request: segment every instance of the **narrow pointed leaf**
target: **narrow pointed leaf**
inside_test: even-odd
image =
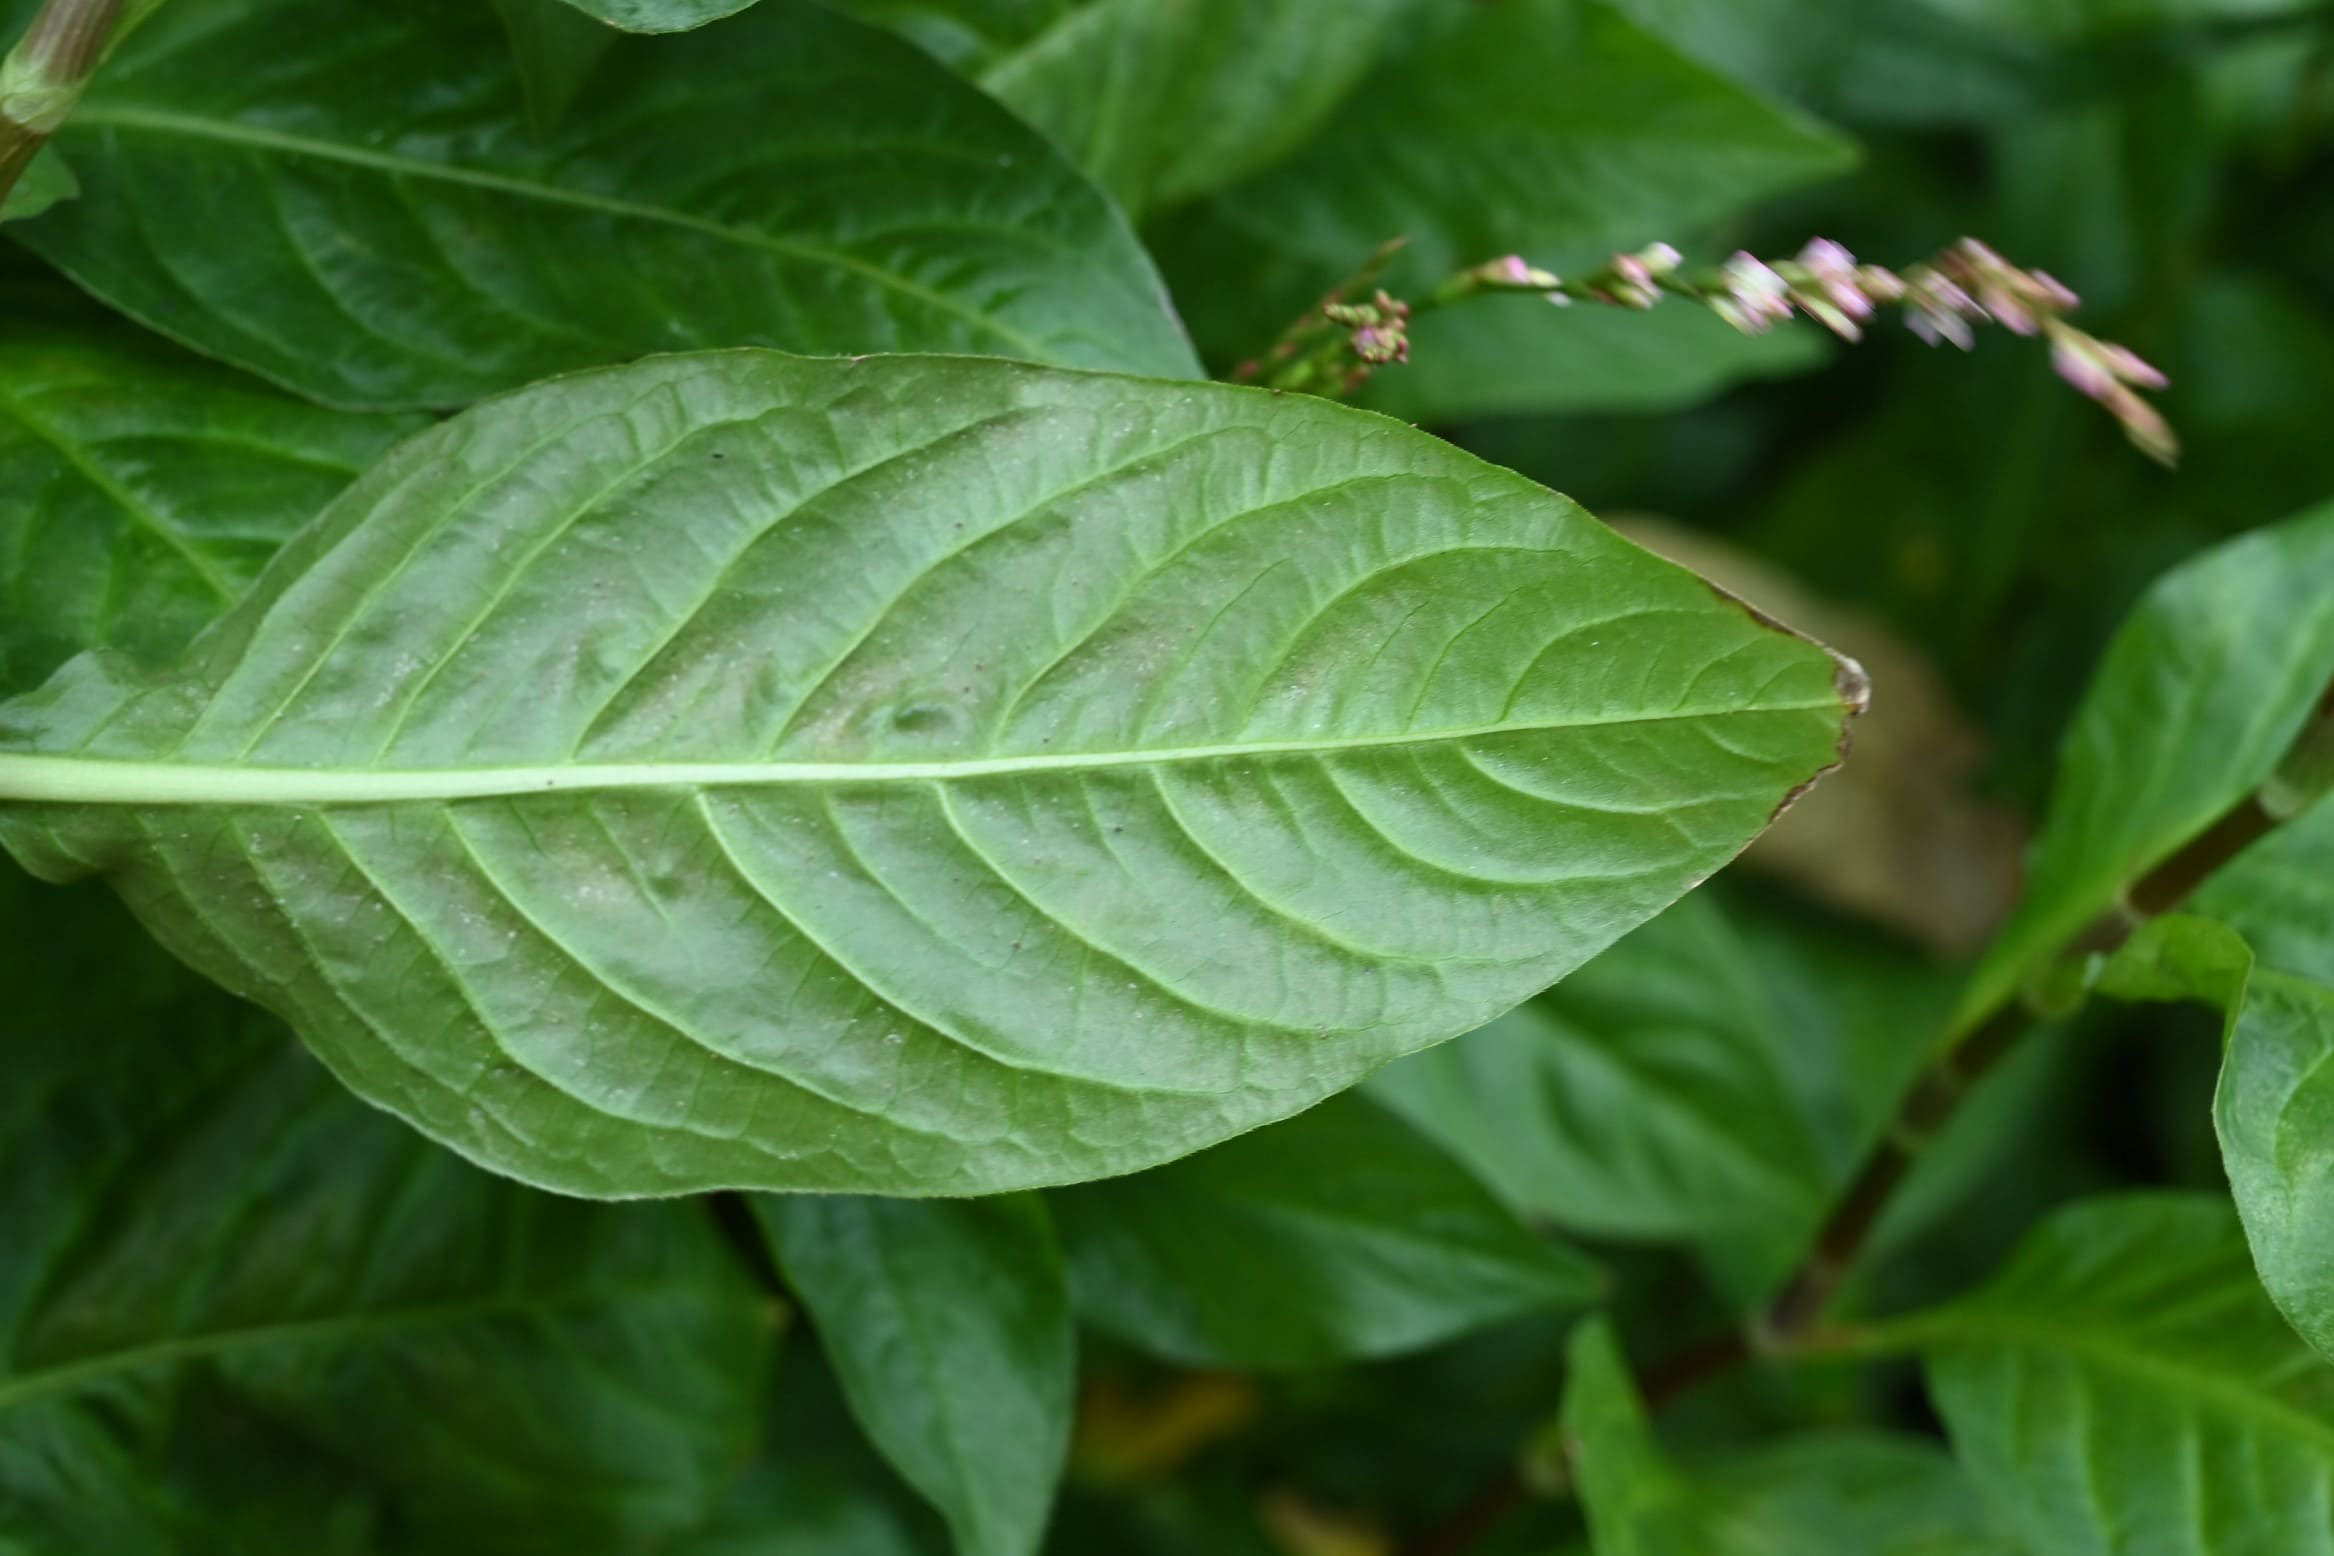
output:
[[[2052,1217],[1988,1286],[1951,1308],[1904,1322],[1899,1334],[1927,1350],[1931,1389],[1962,1461],[2029,1550],[2073,1556],[2318,1556],[2334,1551],[2334,1369],[2292,1333],[2255,1281],[2242,1232],[2224,1202],[2202,1196],[2156,1194],[2084,1202]]]
[[[2011,997],[2133,884],[2270,778],[2334,677],[2334,505],[2328,505],[2214,548],[2171,572],[2152,588],[2112,642],[2065,740],[2048,818],[2032,852],[2026,898],[1981,964],[1963,1003],[1965,1019],[1974,1019]]]
[[[90,657],[0,714],[0,839],[47,877],[106,873],[170,947],[228,986],[281,1011],[356,1089],[500,1171],[577,1192],[628,1195],[718,1186],[965,1194],[1129,1172],[1304,1108],[1394,1057],[1472,1028],[1567,972],[1727,860],[1835,756],[1862,678],[1822,650],[1624,541],[1557,496],[1386,419],[1308,399],[950,359],[822,361],[737,351],[574,376],[481,408],[405,445],[324,513],[173,675],[143,682]]]
[[[1057,1192],[1054,1197],[1082,1316],[1125,1343],[1178,1362],[1251,1368],[1300,1368],[1417,1349],[1532,1310],[1586,1305],[1603,1294],[1603,1277],[1583,1255],[1529,1231],[1449,1157],[1400,1120],[1365,1099],[1349,1097],[1152,1172]]]
[[[473,0],[175,0],[122,46],[59,135],[84,195],[10,231],[102,299],[157,329],[324,402],[356,408],[452,407],[555,373],[680,348],[761,345],[808,352],[965,351],[1174,376],[1193,372],[1190,351],[1125,220],[1036,134],[906,43],[810,4],[771,4],[717,28],[672,38],[620,38],[597,63],[569,115],[539,134],[495,8]]]
[[[844,1196],[764,1196],[752,1202],[790,1288],[804,1303],[855,1417],[902,1477],[946,1516],[960,1556],[1032,1556],[1041,1542],[1069,1446],[1077,1351],[1060,1251],[1044,1203],[1032,1196],[920,1201]]]
[[[776,1316],[697,1206],[598,1206],[556,1199],[480,1173],[351,1098],[275,1022],[200,985],[148,946],[109,899],[39,887],[0,862],[0,965],[10,988],[6,1088],[0,1107],[0,1550],[138,1556],[281,1550],[498,1556],[645,1552],[709,1514],[750,1441]]]
[[[393,443],[422,424],[417,418],[355,415],[309,406],[124,328],[51,329],[12,322],[0,341],[0,695],[35,686],[74,652],[96,645],[119,648],[142,660],[167,661],[240,596],[279,546]]]

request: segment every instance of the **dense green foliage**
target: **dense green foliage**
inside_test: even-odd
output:
[[[648,1556],[2334,1556],[2334,438],[2334,7],[2296,0],[0,0],[0,422],[0,1556]]]

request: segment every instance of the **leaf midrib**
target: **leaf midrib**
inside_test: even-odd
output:
[[[1036,361],[1051,357],[1045,344],[958,300],[899,273],[840,250],[798,238],[725,224],[653,204],[578,190],[505,173],[441,163],[203,116],[162,110],[92,104],[77,110],[69,126],[74,131],[109,128],[188,137],[334,162],[399,176],[455,184],[680,228],[808,262],[848,271],[969,323]]]
[[[1931,1351],[1981,1351],[1993,1348],[2061,1355],[2104,1371],[2156,1383],[2196,1404],[2208,1404],[2268,1426],[2281,1435],[2310,1442],[2334,1463],[2334,1424],[2249,1383],[2244,1378],[2133,1343],[2113,1329],[2074,1325],[2029,1314],[2008,1315],[1994,1310],[1973,1309],[1966,1312],[1946,1311],[1877,1329],[1863,1354],[1885,1354],[1916,1349]]]
[[[1289,756],[1328,756],[1572,730],[1820,711],[1839,713],[1837,699],[1406,732],[1398,734],[1219,744],[1126,751],[1039,753],[932,761],[797,762],[694,762],[499,766],[495,767],[348,769],[186,763],[0,752],[0,801],[143,805],[330,805],[466,800],[558,792],[937,782],[1039,773],[1141,768]]]

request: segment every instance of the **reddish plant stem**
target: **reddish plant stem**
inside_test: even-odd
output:
[[[49,0],[0,69],[0,202],[5,200],[19,178],[61,122],[102,59],[123,16],[125,0]]]
[[[1749,1326],[1704,1340],[1648,1368],[1641,1386],[1648,1408],[1653,1411],[1757,1358],[1793,1349],[1822,1320],[1859,1261],[1888,1206],[1923,1152],[1980,1082],[2008,1057],[2035,1025],[2033,1014],[2013,1000],[1968,1030],[1916,1078],[1875,1150],[1843,1193],[1779,1296]],[[2122,906],[2099,919],[2069,944],[2068,953],[2105,953],[2122,944],[2141,920],[2175,910],[2209,878],[2281,822],[2256,793],[2247,796],[2130,887]],[[1404,1556],[1465,1556],[1530,1499],[1518,1469],[1508,1466],[1489,1479],[1457,1513],[1404,1548]],[[2334,684],[2328,686],[2300,743],[2308,743],[2334,713]]]

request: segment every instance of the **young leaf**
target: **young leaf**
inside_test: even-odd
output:
[[[805,1304],[856,1419],[900,1474],[947,1517],[960,1556],[1032,1556],[1039,1547],[1067,1452],[1073,1404],[1075,1345],[1060,1252],[1044,1204],[1034,1197],[917,1201],[841,1196],[756,1196],[754,1207],[790,1287]]]
[[[85,195],[11,231],[89,290],[153,327],[324,402],[356,408],[452,407],[550,374],[690,346],[772,345],[805,352],[970,351],[1179,377],[1195,366],[1151,267],[1118,214],[1037,136],[908,45],[807,3],[772,4],[715,29],[669,39],[621,38],[599,62],[573,112],[544,135],[530,125],[520,75],[493,9],[470,0],[176,0],[121,48],[60,134]]]
[[[1433,277],[1513,249],[1547,255],[1568,247],[1639,243],[1718,216],[1775,191],[1841,171],[1852,161],[1849,145],[1833,134],[1704,70],[1604,5],[1575,0],[1508,0],[1496,6],[1448,6],[1412,47],[1388,59],[1301,154],[1224,194],[1219,208],[1264,241],[1343,272],[1389,237],[1408,236],[1412,273]]]
[[[844,8],[918,37],[1040,130],[1131,210],[1141,213],[1200,196],[1271,165],[1313,134],[1369,71],[1398,27],[1422,9],[1421,0],[1340,0],[1331,18],[1315,0],[1071,0],[1037,4],[993,0],[847,0]]]
[[[609,1207],[553,1199],[476,1171],[352,1099],[272,1022],[184,979],[101,896],[41,890],[0,864],[0,965],[10,989],[9,1083],[0,1106],[0,1548],[170,1556],[192,1550],[384,1550],[366,1531],[398,1530],[402,1549],[477,1552],[641,1551],[703,1517],[721,1494],[760,1408],[772,1313],[701,1213],[689,1205]]]
[[[578,375],[483,407],[403,446],[316,521],[174,675],[142,684],[92,657],[0,714],[0,839],[50,878],[105,872],[174,951],[281,1014],[358,1090],[499,1171],[574,1192],[631,1195],[718,1186],[964,1194],[1133,1171],[1301,1109],[1394,1057],[1470,1029],[1557,978],[1720,866],[1832,761],[1862,677],[1533,485],[1387,420],[1312,399],[950,359],[811,360],[735,351]]]
[[[2334,1545],[2334,1369],[2297,1340],[2259,1289],[2236,1218],[2215,1198],[2172,1194],[2135,1194],[2077,1204],[2046,1221],[1991,1284],[1949,1309],[1901,1322],[1896,1337],[1919,1343],[1928,1355],[1930,1386],[1962,1461],[2029,1550],[2080,1556],[2146,1551],[2152,1556],[2230,1556],[2237,1552],[2324,1556]]]
[[[2020,1548],[1995,1526],[1961,1472],[1929,1442],[1873,1431],[1828,1431],[1782,1439],[1752,1453],[1683,1471],[1664,1456],[1606,1322],[1583,1324],[1574,1336],[1560,1430],[1593,1536],[1595,1556],[1949,1556],[2018,1556]]]
[[[0,222],[16,221],[38,215],[56,205],[77,197],[80,191],[79,181],[61,154],[51,145],[36,155],[0,203]]]
[[[1974,975],[1962,1009],[1970,1020],[2006,1001],[2142,877],[2270,777],[2334,675],[2334,503],[2218,546],[2164,576],[2114,638],[2067,736],[2048,817],[2032,852],[2027,896]]]
[[[422,425],[416,418],[351,415],[308,406],[123,328],[54,329],[13,324],[0,344],[0,696],[34,686],[73,653],[95,645],[119,648],[144,661],[167,661],[240,596],[277,547],[395,441]]]
[[[1081,1316],[1130,1345],[1184,1363],[1255,1368],[1300,1368],[1415,1349],[1536,1309],[1584,1305],[1601,1295],[1602,1277],[1581,1255],[1533,1235],[1448,1157],[1390,1114],[1360,1098],[1346,1097],[1164,1168],[1053,1194]]]

